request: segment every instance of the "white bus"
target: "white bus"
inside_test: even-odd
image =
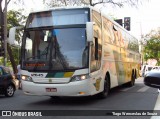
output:
[[[45,11],[36,12],[30,13],[25,27],[23,36],[22,41],[21,59],[22,79],[22,87],[25,94],[30,95],[44,95],[53,97],[58,96],[91,96],[97,94],[103,98],[107,96],[111,88],[127,83],[131,86],[133,86],[138,75],[139,74],[140,60],[138,41],[135,37],[131,36],[127,31],[115,22],[111,20],[103,13],[98,11],[91,7],[79,7],[77,8],[60,8],[52,9]]]

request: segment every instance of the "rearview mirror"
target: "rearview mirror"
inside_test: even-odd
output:
[[[94,32],[93,28],[94,22],[86,22],[86,28],[87,40],[88,42],[92,42],[93,40]]]
[[[14,44],[15,39],[16,29],[16,27],[14,27],[9,30],[9,35],[8,42],[10,45],[14,45],[15,43]]]
[[[15,42],[16,37],[15,39],[16,34],[16,30],[23,29],[23,27],[19,26],[21,27],[12,27],[9,31],[8,43],[11,45],[17,45]]]

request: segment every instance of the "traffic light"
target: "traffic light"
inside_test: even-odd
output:
[[[130,31],[131,27],[130,29],[130,24],[131,20],[130,17],[124,17],[124,28],[129,31]]]

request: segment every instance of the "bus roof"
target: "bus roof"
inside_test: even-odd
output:
[[[50,11],[54,10],[58,10],[71,9],[79,9],[88,8],[92,8],[89,6],[80,6],[72,7],[74,6],[70,7],[66,6],[64,7],[54,7],[47,9],[43,10],[39,10],[31,12],[30,13],[30,14],[40,12]]]

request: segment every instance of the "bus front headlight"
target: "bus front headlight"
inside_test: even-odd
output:
[[[77,75],[72,77],[70,81],[72,82],[75,81],[81,81],[89,78],[91,77],[87,74],[82,74],[84,75]]]
[[[22,80],[27,81],[33,82],[32,78],[30,76],[22,75],[21,78]]]

